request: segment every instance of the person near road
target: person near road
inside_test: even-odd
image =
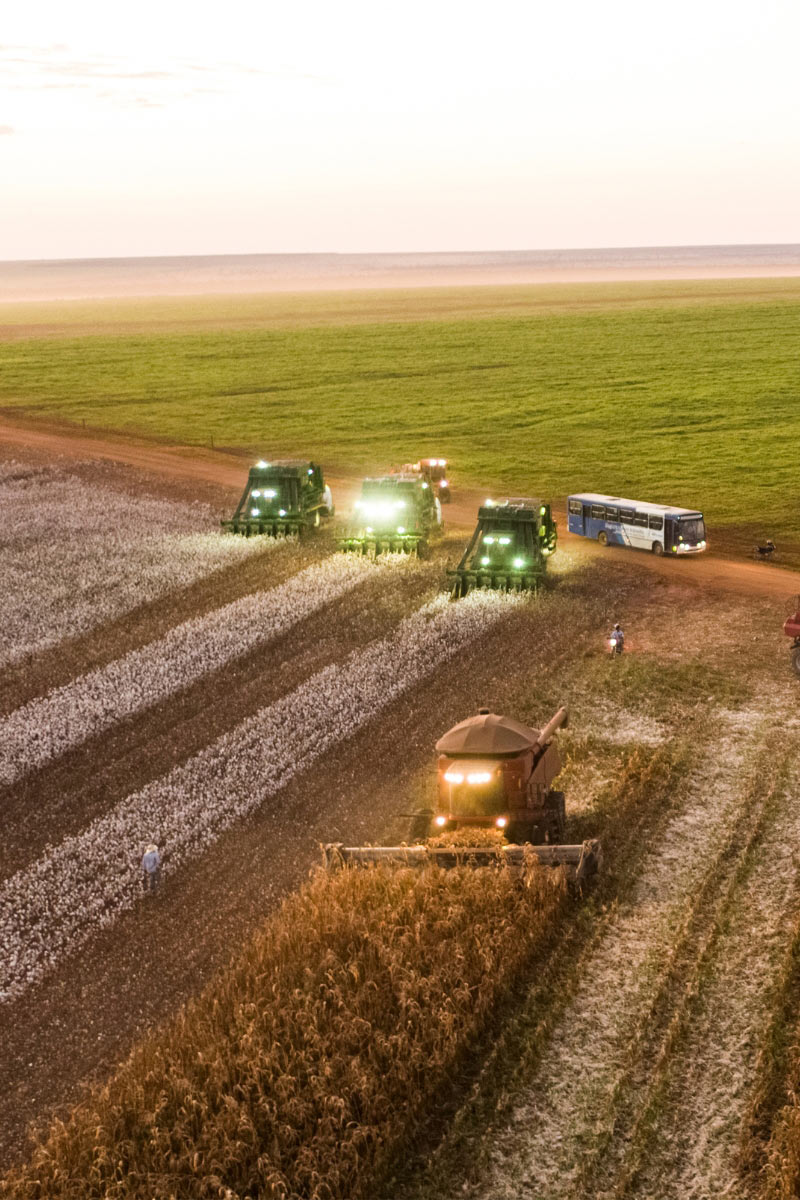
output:
[[[145,892],[155,892],[160,882],[161,866],[161,858],[156,844],[151,844],[146,847],[142,860],[143,879]]]

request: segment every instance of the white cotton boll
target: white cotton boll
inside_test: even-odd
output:
[[[477,592],[455,605],[439,597],[399,624],[391,636],[353,653],[341,663],[327,667],[286,696],[268,706],[185,763],[119,803],[115,809],[51,850],[0,887],[0,943],[7,950],[0,965],[0,1000],[14,999],[87,939],[95,928],[108,926],[119,913],[137,903],[139,871],[138,848],[155,839],[170,846],[166,874],[209,847],[230,826],[245,817],[339,741],[351,736],[368,720],[467,644],[490,629],[510,608],[521,602],[517,598]]]

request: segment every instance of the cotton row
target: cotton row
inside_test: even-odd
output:
[[[0,477],[0,641],[0,667],[83,633],[130,610],[277,544],[271,539],[246,539],[214,532],[216,516],[207,504],[177,503],[144,496],[131,496],[103,486],[91,486],[76,476],[54,469],[33,469],[7,463]]]
[[[281,586],[244,597],[174,628],[162,638],[25,705],[0,721],[0,784],[7,785],[131,715],[152,706],[236,658],[245,656],[362,582],[370,572],[386,568],[355,556],[338,554],[304,570]]]
[[[215,842],[223,831],[252,812],[335,744],[346,739],[400,695],[486,631],[520,601],[514,597],[478,592],[456,605],[441,596],[402,622],[390,636],[354,653],[339,664],[324,669],[293,692],[265,708],[182,765],[123,801],[111,812],[45,854],[33,866],[8,880],[0,890],[0,1000],[16,998],[86,940],[93,930],[112,924],[120,912],[136,903],[141,853],[151,840],[168,848],[167,870],[171,872]]]

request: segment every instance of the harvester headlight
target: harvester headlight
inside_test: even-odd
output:
[[[260,460],[256,463],[256,467],[262,469],[267,468],[269,464],[263,460]]]
[[[440,828],[444,827],[447,823],[447,817],[440,815],[435,818],[435,822],[436,826]]]
[[[485,506],[490,507],[494,506],[494,502],[491,498],[487,498],[485,501]]]
[[[422,484],[422,488],[425,489],[427,489],[429,485],[428,484],[427,482],[423,482]]]
[[[485,536],[483,540],[485,544],[494,544],[495,539],[494,536],[488,535],[490,536]]]
[[[540,515],[544,516],[545,514],[546,516],[546,510],[547,512],[546,506],[542,505],[539,510]]]
[[[447,465],[447,460],[441,459],[438,460],[438,465],[442,466],[443,467]]]
[[[395,507],[398,508],[403,508],[407,505],[406,504],[405,500],[400,499],[402,500],[397,500],[395,503]]]
[[[491,772],[485,771],[480,771],[476,772],[470,772],[467,776],[467,783],[473,785],[479,785],[488,783],[491,779]]]
[[[500,545],[509,545],[511,540],[509,537],[500,537],[498,540]]]
[[[374,532],[373,527],[366,527],[366,531],[369,535],[370,534]]]
[[[265,489],[263,492],[264,497],[271,499],[275,497],[277,493],[274,489]]]
[[[525,564],[525,560],[518,557],[513,559],[513,566],[518,569],[522,568]]]
[[[503,829],[507,827],[508,822],[506,817],[502,816],[495,819],[495,824],[498,829]]]
[[[279,516],[283,517],[284,516],[286,515],[286,510],[281,508],[280,510],[279,508]]]
[[[439,481],[439,484],[440,488],[445,488],[448,486],[448,482],[444,479]]]
[[[489,565],[491,559],[487,556],[483,556],[480,561],[481,561],[481,565],[485,565],[483,566]]]
[[[256,509],[257,508],[252,508],[251,511],[251,516],[256,517],[260,515],[260,510]]]
[[[261,494],[262,493],[258,490],[254,490],[251,494],[253,498],[258,498]]]
[[[405,533],[405,527],[401,526],[397,526],[397,532],[401,534]]]
[[[464,777],[463,773],[457,771],[447,770],[444,777],[447,782],[451,784],[462,784],[464,781]]]

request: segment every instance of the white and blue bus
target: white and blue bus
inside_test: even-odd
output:
[[[573,494],[568,497],[568,529],[570,533],[595,539],[602,545],[622,545],[648,550],[656,555],[697,553],[706,550],[706,535],[703,514],[699,511],[658,504],[648,503],[594,493]]]

